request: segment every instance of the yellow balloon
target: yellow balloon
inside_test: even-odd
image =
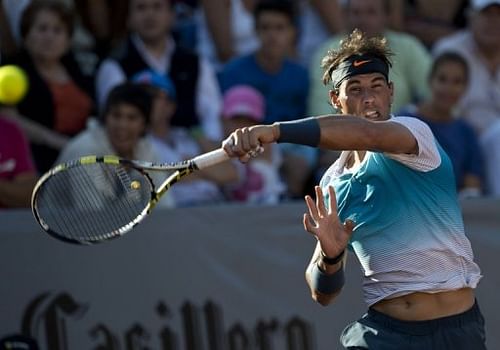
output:
[[[6,65],[0,67],[0,103],[6,105],[14,105],[20,102],[24,97],[28,89],[28,81],[27,77],[25,73],[20,67],[13,65]]]

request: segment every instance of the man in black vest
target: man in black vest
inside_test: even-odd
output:
[[[96,79],[96,88],[98,103],[102,104],[111,88],[125,80],[129,79],[135,74],[145,69],[149,69],[162,74],[168,75],[174,83],[177,93],[177,111],[172,121],[172,125],[179,126],[201,130],[203,136],[213,140],[219,140],[222,135],[219,117],[221,105],[221,96],[214,71],[207,61],[202,60],[199,56],[176,45],[171,34],[171,28],[174,18],[174,13],[171,0],[129,0],[129,12],[128,16],[129,36],[117,51],[100,65]]]

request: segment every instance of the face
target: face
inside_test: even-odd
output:
[[[476,12],[471,15],[471,29],[475,39],[482,48],[486,48],[488,50],[500,50],[500,5],[491,5],[479,12]]]
[[[294,27],[287,16],[278,12],[269,11],[265,11],[260,13],[256,20],[256,28],[257,34],[261,43],[261,49],[273,57],[287,57],[293,49],[296,31]]]
[[[32,26],[25,37],[24,44],[29,53],[36,59],[47,61],[57,61],[65,54],[68,49],[70,39],[68,29],[60,18],[57,13],[49,10],[41,10],[35,17]]]
[[[135,32],[146,42],[161,40],[164,40],[166,35],[170,31],[174,16],[170,4],[170,0],[130,0],[128,24],[131,31]]]
[[[430,84],[433,103],[439,106],[443,109],[450,110],[457,104],[467,87],[467,82],[466,73],[463,66],[460,63],[451,61],[445,61],[438,66],[430,80]]]
[[[383,0],[349,0],[347,7],[347,17],[349,26],[352,30],[357,28],[364,32],[369,36],[374,36],[380,34],[385,30],[387,18]]]
[[[176,108],[176,103],[170,98],[169,98],[165,92],[161,91],[156,93],[153,100],[151,116],[151,128],[153,129],[157,128],[162,129],[170,125],[170,121],[175,112]]]
[[[141,111],[135,106],[125,103],[121,103],[111,107],[105,118],[105,126],[111,145],[119,156],[129,158],[133,156],[134,150],[145,130],[145,119]]]
[[[379,73],[372,73],[354,76],[342,82],[337,95],[334,91],[330,91],[330,96],[332,104],[339,109],[345,114],[353,115],[363,117],[370,120],[387,120],[390,116],[390,107],[392,103],[393,93],[393,87],[392,83],[388,83],[383,75]]]

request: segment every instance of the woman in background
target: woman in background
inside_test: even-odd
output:
[[[84,129],[88,117],[91,113],[94,105],[91,79],[84,76],[72,54],[70,47],[74,24],[73,13],[64,5],[59,2],[50,0],[41,1],[34,0],[24,10],[21,20],[22,49],[17,55],[8,60],[24,69],[28,76],[29,82],[29,90],[26,96],[17,107],[21,120],[30,141],[36,168],[41,172],[48,170],[54,163],[60,150],[68,139]]]
[[[411,106],[402,111],[399,115],[409,115],[421,119],[429,125],[438,141],[451,159],[453,166],[459,194],[463,197],[476,196],[482,194],[483,180],[483,157],[474,131],[468,123],[454,114],[455,107],[467,88],[469,71],[466,61],[460,56],[454,53],[448,52],[435,58],[429,77],[429,82],[431,93],[429,98],[417,105]]]

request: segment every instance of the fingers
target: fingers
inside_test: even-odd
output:
[[[334,189],[332,185],[328,186],[329,202],[329,208],[330,213],[337,213],[337,209],[336,194]]]
[[[320,186],[315,186],[316,200],[316,206],[318,209],[319,215],[323,217],[324,216],[327,214],[326,208],[325,206],[323,194],[322,190]]]
[[[316,205],[312,198],[308,195],[306,196],[305,197],[306,205],[307,205],[310,217],[316,222],[318,222],[320,218],[318,210]]]
[[[310,233],[314,235],[316,235],[316,229],[312,222],[312,219],[309,214],[305,213],[303,215],[303,225],[305,230]]]
[[[247,153],[251,150],[250,145],[250,136],[248,132],[248,128],[244,128],[242,129],[238,129],[234,132],[235,136],[235,145],[234,143],[235,148],[239,151],[243,153]]]
[[[264,149],[260,144],[256,136],[251,132],[249,128],[236,129],[229,137],[228,137],[222,142],[222,146],[226,153],[231,157],[235,157],[239,158],[243,162],[248,162],[252,158],[257,156],[262,153]]]
[[[347,219],[344,223],[344,227],[345,231],[349,236],[353,234],[352,233],[355,227],[355,223],[351,220]]]

